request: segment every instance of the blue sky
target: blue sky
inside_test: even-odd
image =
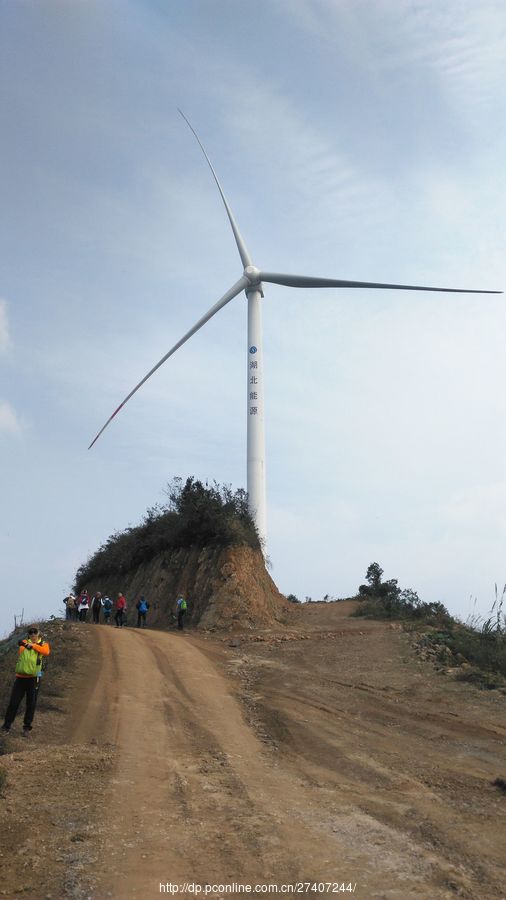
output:
[[[241,275],[241,265],[217,190],[194,138],[176,110],[181,106],[198,131],[220,178],[255,264],[265,269],[342,278],[490,289],[506,288],[504,197],[506,46],[506,9],[496,2],[341,2],[337,0],[261,0],[49,2],[0,3],[2,254],[0,293],[0,424],[1,496],[0,555],[3,602],[0,631],[10,628],[14,613],[43,616],[58,610],[78,565],[112,532],[137,522],[147,507],[163,500],[163,488],[173,476],[193,476],[246,486],[246,301],[241,294],[185,345],[129,403],[90,452],[85,448],[115,407],[144,374]],[[506,582],[506,426],[505,422],[506,326],[504,297],[371,291],[301,291],[269,285],[264,299],[268,524],[272,575],[282,591],[315,597],[353,594],[373,559],[426,600],[440,600],[461,616],[491,607],[495,583]]]

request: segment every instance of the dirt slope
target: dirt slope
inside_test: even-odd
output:
[[[331,882],[356,884],[355,896],[362,898],[505,898],[504,836],[506,832],[506,797],[491,785],[496,776],[505,777],[506,697],[493,691],[485,695],[438,674],[415,657],[404,634],[387,625],[348,618],[349,603],[293,609],[291,624],[281,632],[267,629],[248,638],[218,640],[194,635],[86,626],[79,631],[96,651],[92,668],[74,692],[72,742],[48,754],[44,746],[44,717],[32,753],[18,745],[0,760],[8,775],[1,826],[9,825],[20,810],[20,770],[29,785],[47,769],[53,779],[44,793],[57,795],[54,819],[38,818],[37,838],[31,842],[25,822],[20,858],[9,830],[9,844],[2,844],[1,889],[9,896],[39,897],[146,898],[160,896],[160,884]],[[44,891],[35,890],[26,855],[38,854]],[[55,863],[55,830],[62,848]]]
[[[188,599],[188,622],[191,626],[211,630],[252,629],[284,621],[291,605],[279,591],[266,568],[263,553],[246,546],[235,546],[225,548],[197,547],[168,551],[122,574],[120,584],[117,577],[88,582],[86,586],[91,596],[98,590],[114,599],[120,588],[127,598],[130,614],[134,618],[136,600],[143,594],[150,602],[150,624],[166,628],[176,610],[176,598],[180,592]]]

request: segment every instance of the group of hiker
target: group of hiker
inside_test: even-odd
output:
[[[103,596],[100,591],[90,596],[86,588],[77,596],[71,593],[63,600],[66,610],[66,620],[85,622],[91,610],[93,624],[99,624],[103,616],[104,625],[110,624],[113,612],[115,625],[119,628],[127,625],[127,602],[122,592],[119,592],[114,603],[109,596]],[[140,596],[135,605],[137,612],[137,628],[147,628],[146,618],[150,605],[144,596]],[[185,617],[187,610],[187,600],[180,594],[177,599],[176,608],[178,629],[183,630]]]
[[[109,596],[103,596],[101,592],[97,592],[91,597],[85,588],[78,597],[71,593],[63,600],[66,610],[66,620],[85,622],[91,610],[93,624],[99,624],[102,618],[106,625],[110,624],[114,612],[114,620],[116,627],[120,628],[127,624],[127,603],[122,591],[118,593],[115,603]],[[146,616],[149,609],[149,602],[142,596],[138,599],[135,607],[137,611],[137,627],[146,627]]]

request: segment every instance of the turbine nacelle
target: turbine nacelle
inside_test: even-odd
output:
[[[252,265],[248,265],[244,270],[244,275],[248,280],[252,284],[257,284],[260,280],[260,270],[256,267]]]
[[[259,269],[253,265],[249,265],[244,268],[244,276],[248,281],[249,283],[245,290],[247,295],[250,289],[258,290],[263,298],[264,297],[263,288],[261,281],[261,273]]]

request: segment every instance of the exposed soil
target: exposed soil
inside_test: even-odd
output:
[[[135,617],[135,604],[142,594],[150,600],[150,624],[163,628],[175,617],[177,596],[181,593],[189,600],[187,619],[189,624],[210,630],[253,629],[283,622],[289,612],[290,604],[279,591],[266,568],[263,553],[246,546],[222,547],[194,547],[169,551],[158,555],[149,561],[123,573],[120,586],[127,599],[130,616]],[[99,590],[115,599],[118,591],[117,576],[112,576],[96,582],[92,581],[86,584],[90,596]]]
[[[433,669],[415,654],[409,638],[398,626],[349,618],[352,603],[293,606],[287,625],[231,636],[73,625],[54,633],[54,643],[66,641],[77,668],[47,673],[46,698],[54,675],[57,710],[40,707],[31,739],[10,735],[1,745],[0,769],[7,773],[0,803],[0,892],[9,897],[148,898],[167,892],[166,884],[197,885],[329,883],[330,887],[353,884],[358,898],[505,898],[506,794],[492,782],[506,775],[506,697],[497,691],[481,692]]]

